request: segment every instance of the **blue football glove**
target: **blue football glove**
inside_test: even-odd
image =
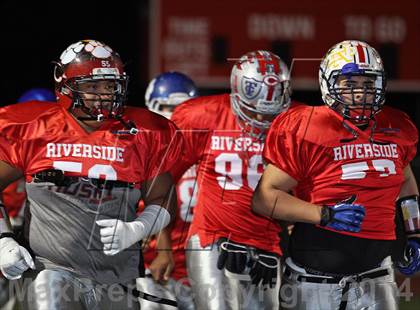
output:
[[[420,270],[420,238],[409,238],[406,247],[404,257],[404,262],[398,262],[397,265],[398,270],[403,274],[409,276],[414,274]]]
[[[357,196],[353,195],[347,199],[340,202],[333,206],[323,206],[321,210],[321,220],[320,225],[328,227],[338,231],[357,232],[361,231],[361,224],[365,216],[365,208],[361,205],[353,204]]]

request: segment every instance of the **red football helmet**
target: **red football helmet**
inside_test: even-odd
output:
[[[78,118],[82,120],[96,120],[100,121],[107,118],[121,118],[123,111],[123,106],[126,100],[128,77],[124,71],[124,66],[119,55],[106,45],[98,41],[92,40],[83,40],[69,46],[61,55],[59,61],[55,63],[54,74],[58,102],[63,105],[68,109],[80,108],[87,116]],[[106,87],[96,87],[105,82]]]

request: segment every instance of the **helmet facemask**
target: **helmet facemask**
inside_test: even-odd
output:
[[[281,94],[276,101],[266,101],[262,99],[258,99],[256,104],[251,104],[247,101],[241,98],[240,94],[231,94],[231,102],[232,108],[237,117],[238,123],[242,130],[252,137],[260,140],[264,140],[267,132],[270,127],[272,122],[277,115],[289,108],[290,104],[289,81],[283,81],[276,87],[283,88],[280,92]]]
[[[330,107],[342,115],[344,119],[348,120],[357,125],[367,124],[381,109],[384,103],[385,97],[385,89],[384,84],[385,78],[382,72],[378,72],[360,75],[344,75],[339,72],[333,72],[328,82],[329,95],[331,104],[327,103]],[[365,79],[365,83],[357,85],[358,83],[355,81],[360,79]]]
[[[159,97],[151,99],[147,102],[147,107],[152,111],[165,117],[166,118],[170,119],[172,115],[175,108],[182,103],[192,98],[194,98],[185,93],[173,93],[169,94],[167,98]]]
[[[127,93],[127,76],[121,76],[101,74],[102,75],[97,75],[73,78],[66,81],[64,85],[71,93],[73,104],[72,109],[80,109],[86,116],[77,117],[81,120],[95,120],[100,121],[112,118],[117,119],[122,116]],[[96,86],[103,84],[100,91],[95,91]]]

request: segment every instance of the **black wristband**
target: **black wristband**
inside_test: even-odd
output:
[[[403,197],[402,197],[397,200],[396,203],[397,206],[401,206],[402,202],[405,201],[409,200],[413,200],[417,202],[419,202],[419,196],[417,195],[411,195]]]
[[[320,226],[326,226],[329,222],[330,224],[332,212],[331,208],[327,206],[322,206],[321,209],[321,215]]]
[[[1,233],[0,235],[0,239],[5,238],[7,237],[12,238],[15,240],[16,240],[16,235],[14,233],[8,232],[4,232],[6,233]]]

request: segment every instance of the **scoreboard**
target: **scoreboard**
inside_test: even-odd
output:
[[[231,66],[236,59],[246,52],[259,49],[269,50],[281,56],[291,69],[291,76],[294,89],[316,89],[318,85],[318,69],[320,60],[330,47],[342,40],[351,39],[364,40],[377,49],[383,58],[387,73],[389,89],[397,91],[420,91],[420,19],[418,15],[420,11],[420,1],[412,0],[388,1],[368,0],[337,1],[329,0],[317,1],[301,0],[297,1],[277,0],[253,1],[249,0],[209,1],[183,0],[152,0],[151,5],[150,24],[149,77],[151,78],[164,71],[176,70],[189,74],[200,87],[228,87]]]

